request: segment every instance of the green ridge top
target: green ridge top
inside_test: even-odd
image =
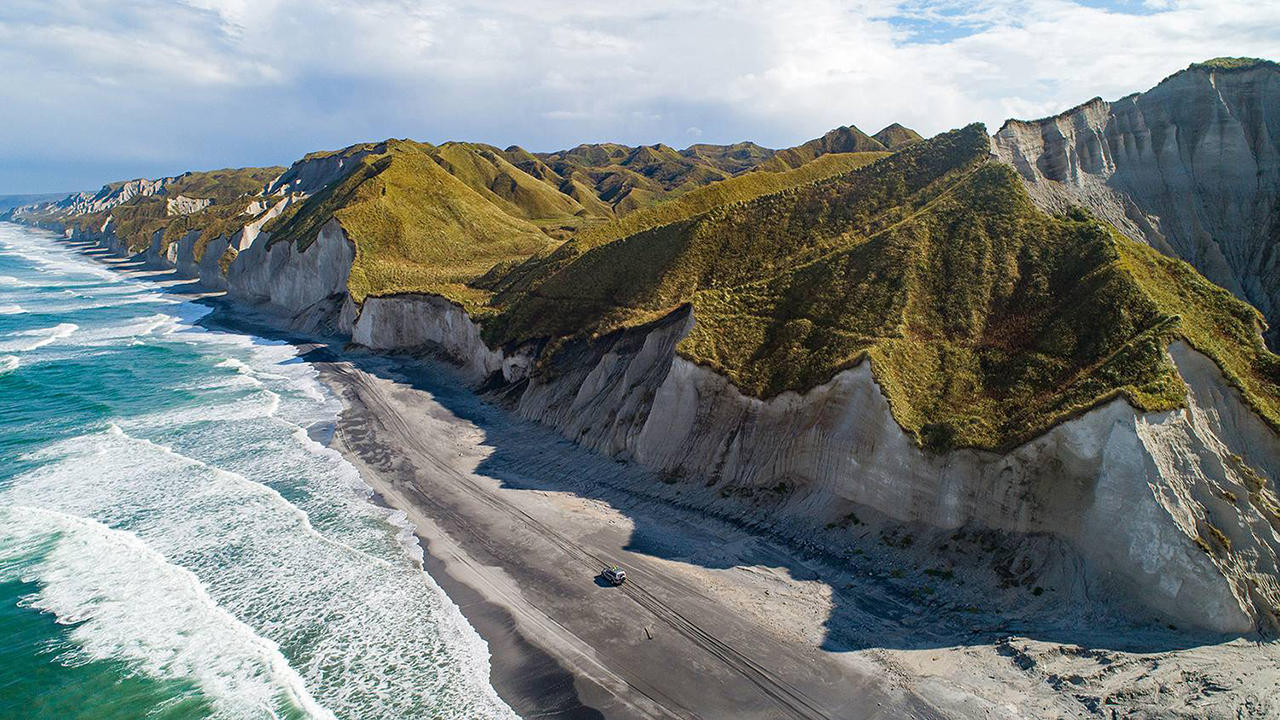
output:
[[[250,219],[243,214],[250,202],[249,197],[261,191],[264,185],[285,170],[279,167],[230,169],[185,173],[164,187],[161,193],[149,196],[140,196],[107,211],[74,217],[66,221],[67,226],[96,232],[110,217],[116,234],[131,251],[138,252],[148,247],[155,232],[162,231],[165,245],[192,230],[202,230],[205,242],[226,232],[233,232]],[[206,209],[188,215],[167,215],[167,200],[180,196],[213,201]]]
[[[1211,70],[1242,70],[1263,67],[1280,68],[1280,63],[1260,58],[1234,57],[1220,57],[1192,64],[1187,69],[1194,70],[1200,69]]]
[[[323,225],[335,217],[357,248],[348,288],[355,302],[363,302],[367,296],[411,292],[436,292],[474,307],[484,297],[464,284],[499,262],[526,257],[549,246],[553,242],[532,223],[510,215],[438,164],[433,146],[406,141],[389,141],[383,153],[365,156],[343,178],[270,222],[264,229],[272,233],[271,242],[292,242],[303,248],[314,241]]]

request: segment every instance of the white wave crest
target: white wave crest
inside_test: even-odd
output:
[[[297,447],[291,434],[271,430],[278,419],[243,423],[260,448],[232,472],[191,457],[194,451],[211,450],[218,427],[195,436],[173,429],[195,449],[179,452],[113,424],[104,432],[55,443],[23,457],[39,466],[15,478],[0,493],[0,505],[38,507],[125,527],[172,564],[192,571],[206,587],[208,596],[259,635],[279,644],[315,699],[342,717],[516,717],[488,684],[488,648],[435,583],[394,549],[387,554],[336,526],[386,521],[384,512],[345,489],[352,501],[335,504],[333,467]],[[292,501],[264,481],[290,488],[313,476],[325,482]],[[319,528],[300,504],[326,516]],[[277,459],[276,451],[291,445],[298,449],[288,459]],[[391,531],[407,532],[407,522]]]
[[[22,314],[26,312],[19,304],[5,304],[0,306],[0,315],[13,315]]]
[[[77,647],[59,659],[69,664],[97,660],[119,660],[154,678],[192,680],[209,699],[220,717],[277,716],[294,707],[317,719],[335,717],[313,698],[299,675],[289,664],[276,644],[255,634],[252,629],[216,604],[194,573],[170,563],[132,533],[114,529],[93,520],[37,508],[17,506],[0,510],[0,533],[8,540],[0,546],[1,567],[16,567],[15,559],[43,556],[36,567],[24,567],[22,575],[39,583],[41,589],[26,601],[29,607],[53,614],[61,624],[76,625],[70,633]]]
[[[30,330],[11,334],[10,338],[28,338],[35,337],[35,340],[16,340],[0,343],[0,352],[26,352],[37,349],[66,338],[79,329],[78,325],[71,323],[62,323],[53,327]]]
[[[9,355],[0,356],[0,374],[4,374],[12,371],[16,369],[20,366],[20,360],[15,356]]]

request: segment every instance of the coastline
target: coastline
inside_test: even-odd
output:
[[[831,605],[815,570],[796,571],[804,563],[766,538],[619,488],[618,476],[640,483],[657,482],[651,474],[582,449],[547,428],[515,418],[475,396],[448,366],[428,358],[383,356],[297,336],[254,321],[251,310],[214,298],[205,325],[291,341],[344,404],[329,444],[355,466],[381,503],[405,513],[423,547],[425,568],[491,648],[491,682],[501,697],[526,718],[944,718],[907,686],[886,681],[884,670],[865,659],[823,650],[823,620]],[[596,577],[603,563],[622,562],[633,578],[625,588],[613,588]],[[734,604],[769,595],[771,587],[781,604],[744,614]],[[712,564],[690,560],[724,544],[735,548]],[[616,481],[589,491],[580,481],[608,476]],[[762,552],[774,567],[753,567]],[[712,590],[729,594],[732,604],[716,597]],[[663,536],[666,549],[647,545]]]
[[[1232,687],[1250,677],[1252,705],[1268,686],[1280,697],[1280,673],[1253,674],[1260,657],[1245,641],[1181,637],[1129,627],[1076,628],[1071,617],[1037,625],[1002,610],[942,621],[934,612],[984,592],[985,580],[963,574],[964,596],[940,584],[932,600],[905,598],[900,568],[933,564],[927,550],[887,550],[872,531],[850,542],[858,554],[831,565],[769,535],[765,528],[736,525],[707,511],[700,488],[663,484],[657,476],[584,450],[546,427],[523,421],[474,395],[449,367],[428,357],[382,355],[277,328],[278,319],[224,298],[176,275],[78,243],[71,244],[120,271],[167,284],[167,289],[216,308],[201,324],[291,343],[344,404],[328,443],[356,467],[379,501],[406,513],[423,548],[425,569],[460,609],[490,650],[490,681],[502,699],[524,717],[958,718],[1071,716],[1094,711],[1103,698],[1140,710],[1132,717],[1164,717],[1172,703],[1194,699],[1197,686]],[[634,580],[622,589],[593,582],[602,562],[621,562]],[[1159,666],[1159,689],[1131,693],[1132,682],[1151,682]],[[1178,681],[1187,687],[1171,700],[1164,683]],[[1082,678],[1067,688],[1057,682],[1068,675]],[[1235,708],[1234,691],[1216,700]]]
[[[232,302],[219,298],[202,298],[201,302],[212,307],[214,311],[200,322],[210,329],[282,340],[294,346],[319,373],[319,379],[338,397],[343,399],[343,410],[335,423],[313,439],[339,452],[356,467],[373,492],[371,502],[407,513],[422,552],[422,568],[459,609],[464,617],[488,647],[490,674],[489,680],[500,697],[521,717],[555,720],[597,720],[605,716],[583,702],[574,686],[575,676],[555,657],[531,642],[519,629],[510,612],[455,576],[460,573],[453,566],[468,560],[444,549],[448,539],[441,536],[431,521],[403,502],[389,502],[385,494],[392,490],[378,473],[372,471],[343,440],[343,429],[350,425],[349,414],[355,410],[344,398],[341,381],[332,370],[336,349],[322,342],[304,340],[272,326],[269,318],[246,319],[232,314],[244,310]]]
[[[892,697],[877,686],[881,680],[815,648],[811,654],[768,636],[747,619],[733,616],[703,591],[680,583],[666,587],[629,540],[630,531],[617,503],[603,503],[575,494],[554,477],[540,481],[508,476],[509,466],[495,467],[491,476],[467,471],[484,451],[429,428],[450,425],[469,436],[478,418],[485,434],[501,435],[505,444],[536,466],[530,474],[568,462],[589,478],[617,464],[552,437],[550,430],[505,417],[459,387],[450,392],[447,367],[411,367],[390,359],[372,358],[374,373],[356,366],[361,360],[319,348],[305,355],[345,404],[332,445],[352,462],[385,503],[408,514],[428,555],[428,569],[491,646],[494,686],[524,717],[606,717],[610,718],[721,717],[902,717],[923,708],[909,692]],[[628,567],[633,579],[625,589],[613,588],[595,578],[605,551]],[[537,666],[538,659],[549,660],[571,675],[577,703],[563,704],[568,692],[546,680],[563,676]],[[678,523],[668,512],[637,499],[626,515],[642,510]],[[502,656],[514,648],[524,661]],[[488,456],[478,463],[499,466]]]

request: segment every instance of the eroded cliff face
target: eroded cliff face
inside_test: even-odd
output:
[[[355,255],[355,248],[336,219],[330,219],[321,229],[315,240],[302,250],[292,243],[270,243],[270,233],[260,232],[231,262],[227,270],[228,293],[230,297],[247,303],[266,305],[288,319],[295,329],[312,332],[335,319],[347,296],[347,281]]]
[[[1059,212],[1072,205],[1082,205],[1131,236],[1190,262],[1208,278],[1258,307],[1270,321],[1270,346],[1277,347],[1280,318],[1280,192],[1280,70],[1266,65],[1248,69],[1192,68],[1176,74],[1149,91],[1112,102],[1096,99],[1052,118],[1029,122],[1009,120],[992,139],[995,154],[1018,171],[1035,202],[1048,211]]]
[[[1228,633],[1275,626],[1280,589],[1276,581],[1280,519],[1272,488],[1280,463],[1280,440],[1248,407],[1211,360],[1179,342],[1169,351],[1190,390],[1185,410],[1140,414],[1122,400],[1113,400],[1005,454],[961,450],[939,455],[924,452],[898,425],[866,361],[804,394],[786,393],[766,401],[744,395],[724,377],[677,356],[675,347],[694,321],[686,311],[642,331],[629,331],[561,351],[553,371],[509,387],[506,392],[519,414],[553,426],[580,443],[611,455],[633,459],[675,480],[714,486],[721,495],[768,494],[781,486],[788,497],[774,520],[797,534],[814,534],[841,519],[851,506],[870,507],[894,519],[945,529],[974,526],[1022,534],[1049,533],[1069,541],[1088,562],[1086,583],[1103,587],[1156,615],[1184,624]]]
[[[1113,400],[1005,454],[961,450],[938,455],[923,451],[896,423],[867,361],[808,392],[762,400],[744,395],[724,377],[680,358],[675,347],[696,321],[687,309],[649,326],[560,347],[548,367],[532,372],[535,353],[528,346],[505,355],[484,346],[477,328],[459,307],[436,297],[372,298],[361,311],[347,305],[355,342],[386,351],[437,350],[456,360],[473,381],[524,417],[553,427],[578,443],[615,457],[633,460],[674,480],[715,489],[723,498],[785,489],[786,501],[774,510],[773,521],[792,535],[822,535],[852,507],[871,508],[893,519],[938,528],[981,527],[1025,535],[1048,533],[1067,541],[1087,562],[1079,580],[1151,615],[1194,627],[1233,633],[1275,626],[1280,589],[1276,581],[1280,520],[1274,480],[1280,469],[1280,440],[1248,407],[1211,360],[1178,342],[1169,351],[1189,388],[1187,408],[1167,413],[1139,413],[1122,400]]]
[[[296,162],[284,173],[267,185],[264,191],[265,195],[290,195],[294,194],[309,195],[314,194],[342,177],[360,162],[364,157],[385,151],[385,142],[361,146],[354,146],[346,151],[308,156]]]
[[[108,217],[99,228],[86,231],[77,227],[70,230],[63,230],[65,234],[69,239],[92,242],[120,257],[128,257],[130,254],[127,247],[127,243],[115,233],[113,218]],[[49,228],[62,230],[61,226]]]
[[[205,232],[199,229],[190,230],[176,241],[165,243],[163,229],[154,232],[147,248],[142,253],[143,260],[151,267],[174,269],[179,275],[197,280],[204,288],[215,291],[228,289],[227,272],[238,253],[252,245],[261,232],[263,225],[280,214],[292,201],[286,197],[267,208],[264,203],[251,205],[245,213],[245,218],[250,218],[243,227],[230,236],[223,234],[201,243]]]

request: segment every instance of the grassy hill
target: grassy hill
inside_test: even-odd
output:
[[[1183,402],[1185,390],[1164,350],[1169,342],[1180,337],[1213,358],[1264,418],[1280,427],[1280,359],[1266,351],[1257,332],[1260,315],[1190,269],[1116,233],[1082,212],[1058,218],[1035,209],[1011,168],[988,161],[988,138],[977,124],[921,142],[878,162],[824,180],[728,205],[592,247],[505,298],[500,314],[485,325],[491,342],[592,335],[651,321],[690,304],[697,324],[677,350],[682,356],[729,376],[745,392],[766,398],[788,390],[804,391],[868,357],[900,424],[928,447],[1005,448],[1119,394],[1144,411],[1170,409]]]
[[[792,148],[778,151],[768,160],[759,165],[760,170],[777,171],[796,168],[822,155],[836,153],[885,152],[889,150],[885,145],[853,126],[842,126],[828,132],[821,137]]]
[[[872,138],[884,145],[887,149],[895,151],[909,145],[923,140],[922,136],[913,130],[897,123],[893,123],[874,134]]]
[[[519,266],[497,269],[475,284],[498,293],[499,302],[538,283],[591,249],[649,229],[687,219],[721,206],[745,201],[847,172],[887,156],[889,153],[847,153],[823,156],[796,169],[784,172],[758,172],[748,173],[693,190],[672,200],[639,209],[610,222],[585,229],[549,254],[534,256]]]
[[[749,144],[693,147],[589,145],[547,155],[470,143],[427,144],[394,140],[310,156],[330,169],[295,167],[299,173],[329,173],[342,160],[338,178],[267,225],[272,242],[311,243],[327,221],[336,217],[357,247],[348,287],[354,299],[408,292],[436,293],[466,305],[493,344],[586,337],[644,324],[689,305],[697,324],[677,349],[683,357],[727,375],[742,391],[761,397],[809,389],[868,357],[900,424],[928,448],[1006,448],[1118,395],[1144,411],[1175,408],[1184,401],[1185,390],[1164,349],[1179,338],[1213,358],[1262,417],[1280,430],[1280,359],[1266,350],[1259,335],[1261,315],[1191,269],[1117,233],[1081,210],[1053,217],[1035,208],[1012,169],[989,160],[989,139],[979,124],[923,140],[902,126],[890,126],[873,138],[847,126],[796,148],[774,152]],[[72,221],[93,230],[111,217],[118,234],[140,251],[158,228],[167,242],[199,229],[202,242],[243,225],[250,196],[281,171],[278,167],[185,174],[159,194]],[[178,194],[215,200],[209,207],[187,215],[169,215],[165,200]]]
[[[331,218],[337,218],[358,249],[348,284],[354,300],[361,303],[366,296],[407,292],[436,292],[472,306],[483,301],[485,295],[468,287],[465,283],[501,261],[526,258],[554,242],[533,223],[508,214],[487,195],[467,184],[438,164],[434,146],[405,141],[389,141],[384,152],[363,157],[343,178],[272,221],[264,229],[272,233],[271,243],[292,242],[305,248]],[[470,150],[461,150],[451,157],[465,157]]]

